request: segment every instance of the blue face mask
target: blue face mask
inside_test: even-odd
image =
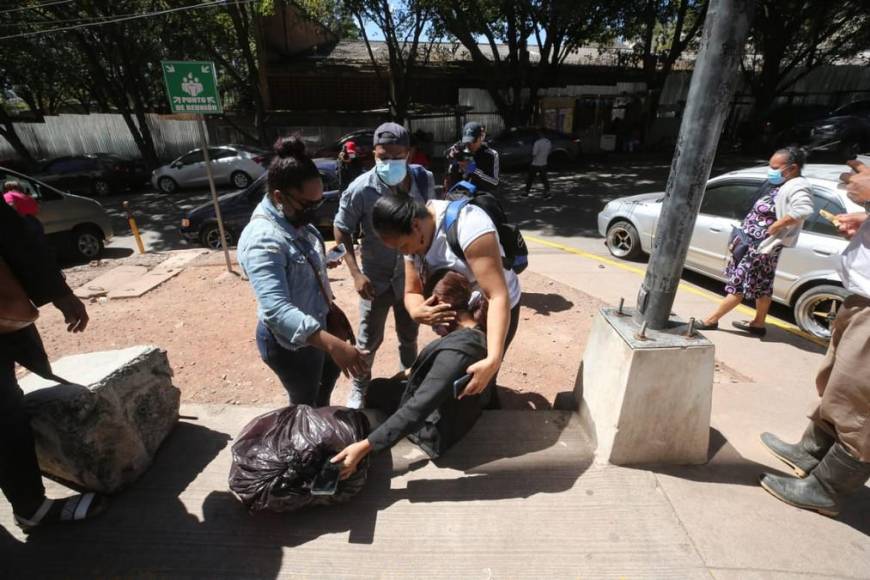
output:
[[[775,169],[768,167],[767,173],[768,181],[773,185],[780,185],[784,182],[784,178],[781,169]]]
[[[405,159],[396,159],[384,160],[378,159],[376,162],[376,173],[383,182],[390,186],[395,186],[402,182],[405,178],[407,174],[407,163]]]

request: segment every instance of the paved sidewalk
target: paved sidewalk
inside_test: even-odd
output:
[[[724,438],[714,437],[715,460],[708,466],[654,471],[593,465],[591,447],[574,414],[557,411],[487,411],[470,435],[437,464],[425,461],[421,452],[405,441],[372,464],[366,489],[349,504],[294,514],[249,514],[227,490],[231,439],[247,421],[266,409],[253,407],[186,405],[181,411],[191,418],[182,421],[159,452],[155,464],[139,482],[114,498],[109,512],[94,522],[37,531],[26,537],[13,527],[7,505],[0,505],[0,543],[5,578],[79,577],[254,578],[736,578],[866,578],[870,569],[870,543],[866,519],[833,520],[783,506],[753,483],[762,467],[742,458]],[[49,492],[57,495],[64,490],[52,483]]]
[[[844,517],[832,519],[790,507],[772,498],[756,484],[762,470],[786,470],[762,448],[757,438],[764,429],[797,438],[805,425],[805,413],[815,400],[812,381],[822,351],[817,345],[777,330],[761,341],[726,332],[706,333],[716,344],[718,358],[733,371],[732,380],[715,385],[709,464],[703,466],[643,469],[594,464],[591,444],[574,414],[560,411],[488,411],[472,432],[444,460],[432,463],[406,441],[374,461],[366,489],[348,505],[291,514],[248,515],[227,490],[231,439],[249,419],[266,410],[254,407],[187,405],[181,411],[186,416],[159,452],[154,466],[139,482],[113,499],[112,509],[102,519],[66,529],[47,529],[26,537],[13,526],[8,506],[0,502],[0,560],[6,577],[405,578],[711,578],[723,579],[870,578],[870,488],[856,495]],[[623,295],[630,305],[642,279],[635,271],[533,243],[532,269],[613,304]],[[684,316],[708,309],[714,303],[691,291],[681,291],[675,309]],[[50,484],[52,495],[65,493],[60,486]]]

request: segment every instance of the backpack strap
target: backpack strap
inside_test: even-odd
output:
[[[410,164],[409,167],[413,176],[413,178],[418,190],[426,202],[430,199],[428,188],[428,177],[427,170],[422,166],[415,164]]]
[[[464,253],[458,238],[458,227],[457,227],[460,211],[471,202],[471,198],[465,197],[449,202],[448,206],[441,224],[445,231],[448,244],[452,252],[463,261],[465,261]]]

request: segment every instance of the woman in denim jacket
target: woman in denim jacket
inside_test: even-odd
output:
[[[323,201],[323,187],[318,169],[305,152],[305,146],[298,138],[279,139],[275,146],[276,155],[268,169],[268,190],[239,239],[238,259],[252,285],[258,304],[257,344],[262,359],[278,376],[288,393],[291,404],[326,406],[340,372],[356,376],[364,373],[366,365],[362,354],[353,346],[326,331],[326,320],[330,305],[324,292],[331,294],[322,237],[311,223]]]

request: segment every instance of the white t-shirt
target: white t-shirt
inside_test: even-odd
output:
[[[533,158],[531,165],[538,167],[543,167],[547,165],[552,146],[551,142],[545,137],[539,137],[534,143],[532,153]]]
[[[425,273],[432,273],[441,269],[450,269],[463,274],[471,283],[475,289],[479,289],[475,276],[466,263],[452,252],[448,244],[446,231],[441,226],[449,201],[433,200],[427,203],[427,207],[434,209],[436,230],[431,246],[425,256],[406,256],[404,260],[412,262],[423,280]],[[460,212],[456,225],[458,241],[464,251],[481,236],[491,232],[498,235],[494,224],[486,212],[477,206],[466,205]],[[512,270],[504,270],[511,308],[519,304],[522,292],[518,277]]]
[[[860,295],[866,298],[870,298],[870,217],[855,234],[847,247],[841,255],[839,273],[844,286],[849,291]]]

